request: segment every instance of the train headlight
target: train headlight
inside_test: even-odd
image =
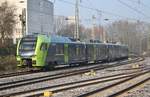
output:
[[[32,55],[32,57],[36,57],[38,55]]]
[[[16,55],[16,57],[20,57],[20,55]]]
[[[36,64],[36,61],[34,60],[33,59],[32,64]]]
[[[20,61],[17,61],[17,64],[20,64]]]

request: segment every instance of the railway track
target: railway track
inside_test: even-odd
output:
[[[110,97],[114,97],[118,96],[123,97],[121,96],[123,93],[127,93],[128,91],[137,87],[144,83],[145,83],[150,80],[150,77],[146,78],[142,80],[141,80],[138,82],[134,84],[133,84],[130,86],[122,90],[117,92],[110,95]]]
[[[4,78],[16,76],[29,74],[41,72],[38,70],[34,70],[36,71],[26,71],[20,72],[22,71],[10,73],[5,74],[1,74],[0,77],[0,78]]]
[[[20,72],[22,71],[10,73],[2,74],[0,74],[0,78],[4,78],[11,77],[15,76],[24,75],[35,73],[39,73],[41,71],[39,70],[36,70],[32,71],[26,71]],[[144,59],[144,58],[140,58],[139,61],[145,60]],[[132,61],[133,61],[133,60],[132,59]]]
[[[0,78],[4,78],[17,76],[30,74],[42,72],[44,71],[40,70],[28,70],[26,71],[22,71],[9,73],[0,74]],[[62,69],[68,69],[70,67],[61,67],[63,68],[58,68],[50,71],[54,71]],[[80,66],[75,66],[78,67]],[[74,66],[73,68],[75,68]]]
[[[98,97],[99,95],[103,97],[116,97],[118,96],[123,97],[119,95],[123,94],[122,93],[126,92],[131,89],[134,88],[139,85],[144,83],[145,82],[150,80],[150,75],[149,77],[150,71],[149,69],[148,71],[140,73],[126,79],[112,84],[105,87],[103,87],[94,91],[78,96],[79,97]]]
[[[43,95],[44,91],[49,91],[53,93],[56,93],[64,91],[73,89],[78,88],[84,87],[86,86],[98,84],[103,83],[105,83],[109,81],[119,80],[118,82],[111,84],[113,85],[106,86],[100,89],[101,91],[112,87],[114,86],[125,82],[136,78],[137,77],[147,74],[150,72],[150,70],[145,69],[144,71],[140,71],[139,69],[139,71],[126,73],[119,74],[108,76],[100,77],[92,79],[79,81],[73,82],[62,84],[52,86],[48,87],[41,88],[37,89],[31,90],[20,92],[13,93],[5,95],[0,95],[6,97],[12,96],[19,97],[38,97]],[[91,96],[89,95],[93,94],[93,92],[90,92],[90,93],[78,96],[80,97]],[[94,92],[95,94],[95,91]]]
[[[70,76],[76,75],[88,72],[92,69],[93,70],[102,70],[102,69],[114,67],[126,64],[128,64],[136,61],[134,60],[135,61],[131,60],[133,61],[128,61],[120,63],[120,62],[116,64],[115,62],[114,64],[107,66],[109,65],[103,65],[103,67],[101,66],[92,67],[87,69],[77,70],[67,72],[55,74],[53,75],[48,75],[40,77],[31,78],[29,79],[25,79],[17,81],[10,82],[4,83],[0,83],[0,90],[4,90],[16,87],[20,87],[21,86],[33,84],[46,81],[51,80],[57,79]],[[137,61],[141,61],[144,59],[140,59]]]

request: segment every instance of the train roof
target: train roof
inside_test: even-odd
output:
[[[51,35],[51,42],[62,43],[72,43],[73,42],[70,38],[62,36],[55,35]]]
[[[110,43],[106,43],[107,45],[114,46],[118,46],[127,47],[127,45],[123,44],[116,44]]]
[[[110,45],[122,46],[126,46],[127,45],[119,44],[108,43],[104,43],[100,42],[100,43],[95,42],[97,43],[93,42],[95,43],[90,42],[86,42],[76,41],[75,39],[68,37],[61,36],[57,35],[51,35],[50,40],[52,41],[50,42],[61,43],[70,43],[83,44],[90,44],[88,45],[93,44],[97,44]],[[38,35],[42,35],[44,34],[35,34],[31,35],[24,36],[26,37],[32,37],[30,38],[34,37],[37,37]],[[48,36],[48,37],[49,37],[50,36]],[[45,35],[44,35],[44,36],[45,36]],[[46,36],[47,36],[47,35],[46,35]]]
[[[97,44],[110,45],[122,46],[126,46],[127,45],[119,44],[105,43],[96,43],[86,42],[76,41],[71,38],[62,36],[55,35],[51,35],[51,42],[60,43],[72,43],[83,44],[81,43],[88,44]]]
[[[51,42],[60,43],[71,43],[80,44],[84,44],[86,42],[82,42],[69,37],[60,36],[56,35],[51,35]]]

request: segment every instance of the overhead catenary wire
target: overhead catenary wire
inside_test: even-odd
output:
[[[145,14],[141,11],[136,8],[135,8],[130,5],[126,3],[121,0],[117,0],[118,2],[127,7],[131,9],[139,14],[143,15],[145,18],[150,18],[150,17]]]
[[[138,21],[138,19],[124,16],[114,13],[102,10],[96,8],[90,7],[80,4],[79,3],[79,7],[80,7],[91,10],[98,12],[102,12],[101,13],[110,15],[119,17],[128,19],[129,20],[133,20]],[[58,0],[61,2],[72,5],[74,6],[75,4],[76,3],[65,0]]]
[[[138,4],[142,5],[144,7],[149,9],[150,7],[150,6],[149,6],[141,1],[139,3],[139,0],[137,1],[132,0],[128,0],[128,1]]]

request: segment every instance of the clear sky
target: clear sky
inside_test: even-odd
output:
[[[125,4],[120,3],[119,0],[81,0],[80,4],[84,6],[85,7],[87,7],[102,10],[100,11],[104,11],[104,13],[102,12],[101,22],[102,24],[105,23],[104,19],[108,19],[110,20],[106,22],[110,22],[117,20],[129,18],[138,19],[136,20],[140,19],[142,21],[150,22],[150,0],[120,0]],[[75,6],[71,4],[68,3],[70,2],[75,3],[75,0],[51,0],[52,2],[54,1],[54,14],[57,15],[69,16],[73,16],[74,14],[75,9],[74,8]],[[92,21],[87,19],[92,19],[93,14],[98,20],[100,17],[99,12],[92,10],[86,8],[80,7],[80,16],[81,22],[82,24],[86,24],[88,25],[92,24]],[[126,7],[129,6],[133,8],[133,9]],[[111,13],[112,14],[108,14],[107,12]],[[137,2],[140,1],[140,3]],[[128,4],[127,5],[127,6],[124,5]],[[115,14],[117,15],[112,15]],[[137,11],[134,11],[135,10]],[[106,11],[106,14],[105,12]],[[118,16],[119,15],[121,16]]]

